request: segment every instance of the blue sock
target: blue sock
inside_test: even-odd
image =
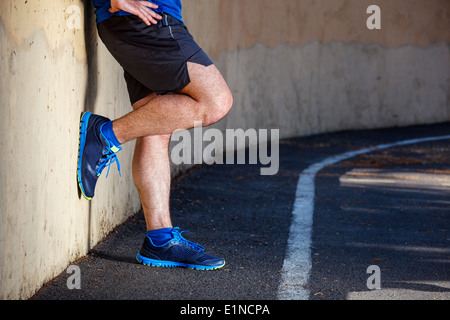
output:
[[[121,145],[117,139],[113,130],[113,126],[112,128],[113,123],[114,122],[110,121],[101,126],[101,132],[109,142],[111,142],[114,146],[118,147]]]
[[[172,239],[172,233],[171,233],[173,228],[165,228],[161,229],[153,230],[147,232],[147,236],[151,239],[154,245],[159,246],[163,245]]]

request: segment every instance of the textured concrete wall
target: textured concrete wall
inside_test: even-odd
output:
[[[127,93],[125,89],[122,73],[102,44],[98,43],[91,14],[86,16],[83,2],[70,0],[12,1],[0,1],[0,44],[1,48],[0,87],[1,106],[0,119],[1,166],[0,171],[0,298],[7,299],[28,298],[41,285],[65,269],[71,261],[83,255],[117,225],[141,208],[131,177],[131,158],[132,144],[125,146],[126,150],[120,156],[123,177],[119,178],[117,171],[113,167],[107,181],[103,176],[100,180],[96,200],[89,202],[79,196],[76,178],[79,119],[82,111],[94,111],[114,118],[130,110]],[[73,15],[66,11],[72,5],[77,5],[80,9],[81,28],[69,29],[67,19]]]
[[[234,93],[235,105],[229,116],[218,124],[218,128],[277,128],[284,137],[346,129],[368,128],[450,121],[450,2],[446,0],[278,0],[183,0],[185,22],[198,41],[217,63]],[[92,111],[114,118],[130,110],[122,72],[97,37],[90,0],[8,0],[0,2],[0,180],[0,299],[23,299],[32,295],[42,284],[61,272],[75,259],[82,256],[116,226],[141,208],[131,177],[132,142],[119,154],[122,170],[122,179],[113,168],[108,179],[102,176],[95,199],[91,203],[80,197],[77,189],[76,174],[79,117],[82,111]],[[366,26],[366,8],[372,4],[380,5],[382,30],[368,30]],[[80,8],[79,29],[76,12],[74,8]],[[174,168],[174,174],[184,169]]]
[[[293,0],[270,1],[266,0],[194,0],[185,2],[186,12],[196,12],[184,18],[199,43],[214,57],[230,84],[234,95],[235,107],[222,125],[226,127],[257,128],[279,128],[281,136],[285,137],[347,129],[358,129],[410,125],[420,123],[430,123],[450,120],[450,2],[446,0]],[[370,15],[366,13],[368,7],[375,4],[381,8],[381,30],[369,30],[365,24]]]

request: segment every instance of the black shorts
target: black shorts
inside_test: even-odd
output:
[[[112,55],[123,68],[128,90],[132,104],[152,93],[165,94],[177,92],[183,89],[190,81],[187,66],[187,61],[198,63],[205,66],[214,64],[203,50],[196,43],[184,24],[175,18],[165,13],[159,13],[163,18],[155,25],[147,26],[139,17],[132,15],[111,17],[98,24],[99,36]]]

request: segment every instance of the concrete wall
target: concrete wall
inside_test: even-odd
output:
[[[232,87],[236,107],[226,119],[228,127],[252,128],[256,127],[279,128],[281,136],[285,137],[346,129],[356,129],[399,126],[450,120],[450,2],[446,0],[280,0],[276,1],[260,0],[197,0],[185,2],[186,12],[196,12],[202,7],[200,19],[196,13],[185,18],[187,24],[196,36],[197,40],[215,59]],[[368,7],[374,4],[381,8],[381,30],[369,30],[365,24],[370,15],[366,13]]]
[[[27,298],[44,283],[65,269],[71,261],[83,255],[117,225],[141,208],[131,175],[132,144],[125,146],[125,152],[121,153],[122,179],[113,167],[108,179],[100,178],[95,201],[89,202],[79,195],[76,177],[79,121],[82,111],[93,111],[113,118],[128,112],[130,108],[121,70],[96,38],[92,14],[85,16],[83,1],[57,0],[9,1],[0,2],[0,42],[1,46],[0,89],[1,104],[0,123],[1,162],[0,211],[0,298],[7,299]],[[68,29],[67,20],[71,15],[67,11],[70,5],[77,5],[81,10],[81,29]]]
[[[450,121],[450,2],[446,0],[277,0],[183,0],[185,22],[201,46],[209,53],[223,73],[234,93],[235,105],[229,116],[218,124],[218,128],[278,128],[282,137],[287,137],[346,129],[370,128]],[[114,169],[107,178],[101,176],[95,200],[88,202],[78,194],[76,179],[79,116],[84,111],[91,111],[115,118],[130,110],[122,72],[97,37],[90,0],[6,0],[0,2],[0,164],[0,299],[27,299],[43,284],[61,272],[74,260],[82,256],[116,226],[140,209],[140,204],[131,176],[131,163],[133,143],[127,144],[119,156],[122,169],[122,179]],[[382,30],[368,30],[366,26],[366,8],[373,3],[379,5],[382,11]],[[69,9],[80,8],[80,24],[78,29],[76,12]],[[184,169],[174,167],[174,175]]]

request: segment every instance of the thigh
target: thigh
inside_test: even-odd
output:
[[[220,72],[214,64],[207,66],[191,62],[187,62],[188,70],[190,79],[190,83],[182,89],[179,93],[188,95],[199,102],[206,102],[204,103],[212,102],[226,95],[231,95],[229,88],[226,82]]]

